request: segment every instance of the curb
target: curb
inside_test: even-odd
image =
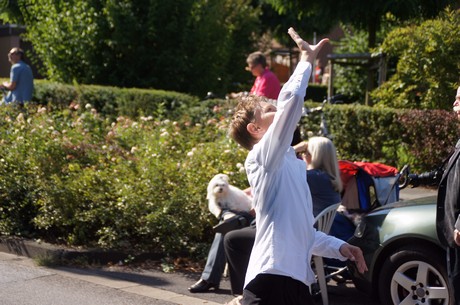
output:
[[[162,256],[158,254],[150,253],[144,253],[136,255],[134,259],[130,255],[120,251],[105,250],[99,249],[87,249],[89,250],[67,248],[43,242],[16,237],[10,237],[0,236],[0,251],[3,252],[23,256],[34,259],[48,258],[57,262],[61,261],[78,259],[83,258],[90,264],[103,264],[123,262],[124,260],[129,259],[133,261],[152,259],[153,260],[159,260]]]

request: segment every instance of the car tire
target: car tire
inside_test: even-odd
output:
[[[444,253],[433,248],[417,246],[406,246],[399,249],[388,256],[383,265],[380,273],[379,292],[381,303],[387,305],[412,304],[453,305],[453,290],[449,285],[446,268]]]

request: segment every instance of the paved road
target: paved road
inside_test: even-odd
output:
[[[84,276],[77,272],[68,274],[64,271],[41,268],[34,265],[32,260],[29,259],[19,258],[9,254],[0,254],[0,304],[5,305],[91,305],[125,305],[129,304],[142,305],[149,305],[153,304],[162,305],[172,305],[177,303],[166,301],[162,299],[155,300],[148,296],[137,293],[131,293],[131,289],[135,291],[138,286],[130,282],[126,282],[111,280],[101,277],[93,278],[90,276]]]
[[[137,269],[116,266],[87,269],[62,267],[56,268],[37,267],[32,259],[12,254],[0,253],[0,304],[5,305],[99,305],[142,305],[146,304],[155,305],[171,305],[175,304],[192,305],[204,304],[211,305],[223,304],[233,298],[230,294],[230,285],[227,278],[223,279],[220,290],[216,292],[192,294],[186,289],[200,277],[200,273],[166,273],[153,269]],[[329,300],[331,305],[380,305],[378,301],[355,289],[352,283],[338,284],[332,281],[328,283]],[[420,189],[406,189],[401,192],[401,199],[405,200],[437,193],[435,191]],[[322,304],[319,297],[316,304]]]

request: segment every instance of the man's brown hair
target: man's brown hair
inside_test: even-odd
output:
[[[247,129],[248,124],[254,122],[255,118],[255,113],[256,109],[260,107],[260,102],[265,98],[251,95],[246,97],[242,98],[236,107],[230,126],[229,135],[239,144],[243,147],[249,150],[253,149],[254,143],[254,139]]]
[[[246,60],[248,65],[251,67],[251,66],[255,66],[259,64],[264,68],[268,67],[267,66],[267,62],[266,58],[262,52],[256,51],[258,52],[254,52],[248,55],[247,60]]]

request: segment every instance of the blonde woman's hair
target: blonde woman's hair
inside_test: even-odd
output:
[[[331,178],[332,185],[336,191],[340,193],[342,190],[342,183],[338,164],[336,148],[331,140],[325,137],[313,137],[308,140],[308,151],[311,156],[311,160],[310,167],[314,169],[320,169],[328,173]]]

